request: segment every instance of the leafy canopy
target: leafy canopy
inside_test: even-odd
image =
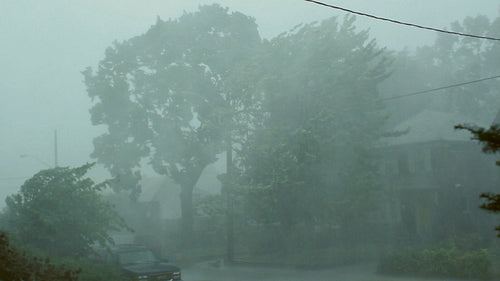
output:
[[[264,92],[262,122],[243,149],[242,166],[246,184],[256,186],[249,194],[248,206],[257,220],[291,226],[300,223],[324,222],[341,224],[368,212],[380,197],[381,187],[376,176],[374,145],[384,132],[385,115],[378,96],[377,85],[387,77],[390,62],[383,50],[376,46],[376,42],[370,39],[367,31],[355,32],[354,17],[346,17],[342,23],[334,18],[315,24],[301,26],[268,42],[260,63],[263,76],[258,90]]]
[[[251,55],[253,47],[259,44],[260,40],[254,20],[240,13],[230,13],[219,5],[200,6],[200,12],[184,14],[180,19],[164,21],[160,20],[145,33],[122,43],[116,43],[106,51],[106,56],[95,73],[89,68],[84,73],[88,93],[96,102],[91,111],[93,125],[106,124],[109,131],[95,139],[93,156],[106,166],[113,175],[128,175],[137,179],[138,175],[130,171],[139,166],[141,158],[149,158],[156,172],[170,176],[181,185],[196,182],[198,172],[215,160],[215,155],[221,152],[225,132],[230,129],[231,121],[238,99],[226,86],[226,81],[237,64]]]
[[[108,168],[113,176],[120,176],[120,181],[115,188],[139,190],[141,160],[146,159],[156,173],[168,176],[181,186],[181,202],[183,237],[187,237],[191,231],[193,222],[192,191],[205,167],[216,160],[216,156],[226,148],[227,141],[236,123],[236,113],[242,110],[249,99],[243,97],[240,91],[235,91],[236,84],[230,84],[228,80],[241,62],[252,56],[254,48],[261,43],[254,19],[237,12],[229,13],[227,8],[212,5],[202,6],[198,12],[185,14],[178,19],[164,21],[160,19],[144,34],[114,45],[106,50],[106,55],[95,72],[89,68],[84,73],[88,95],[96,102],[90,111],[94,125],[107,125],[108,131],[94,140],[94,157]]]
[[[9,227],[20,241],[44,252],[50,256],[79,256],[87,254],[92,244],[97,242],[103,244],[113,241],[107,232],[111,230],[116,230],[126,227],[124,222],[115,211],[112,205],[102,199],[101,193],[102,189],[109,185],[109,180],[96,185],[92,179],[84,176],[94,164],[90,163],[77,168],[61,167],[40,171],[22,185],[19,192],[6,198],[8,223]]]

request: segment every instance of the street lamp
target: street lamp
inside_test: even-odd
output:
[[[26,154],[21,154],[20,157],[23,158],[32,158],[36,160],[44,165],[49,168],[57,168],[58,166],[58,156],[57,137],[57,130],[54,130],[54,164],[53,166],[41,159],[34,155]]]
[[[21,154],[20,157],[23,158],[32,158],[43,164],[45,166],[49,168],[53,168],[50,164],[45,161],[41,159],[36,156],[27,154]]]

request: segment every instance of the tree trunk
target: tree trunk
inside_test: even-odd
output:
[[[193,238],[193,228],[194,220],[192,196],[194,185],[185,185],[181,186],[181,222],[182,242],[183,248],[188,248],[192,246]]]
[[[181,200],[181,226],[182,244],[183,248],[189,248],[193,246],[193,228],[194,222],[193,197],[193,190],[201,175],[203,170],[208,165],[200,165],[199,167],[195,167],[190,171],[186,173],[177,181],[181,187],[181,192],[180,196]]]

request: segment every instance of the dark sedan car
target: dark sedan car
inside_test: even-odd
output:
[[[168,280],[181,280],[181,272],[179,267],[174,265],[169,264],[166,260],[159,260],[152,251],[145,247],[137,245],[128,245],[118,245],[112,248],[106,255],[108,260],[110,259],[121,267],[127,280],[155,281]]]

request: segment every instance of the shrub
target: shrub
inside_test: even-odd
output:
[[[110,281],[123,281],[123,276],[120,267],[115,264],[108,262],[100,262],[98,263],[92,260],[83,258],[66,258],[62,259],[55,259],[54,261],[59,264],[62,264],[68,268],[73,269],[79,269],[78,281],[99,281],[103,280]]]
[[[107,181],[97,184],[85,175],[94,164],[86,164],[78,168],[60,167],[40,171],[22,185],[19,192],[6,198],[8,226],[13,235],[25,245],[42,251],[51,257],[67,256],[80,257],[87,255],[91,250],[91,245],[95,243],[104,244],[113,241],[108,232],[128,227],[117,213],[112,205],[104,200],[101,193],[102,189],[109,185],[112,181]]]
[[[0,280],[18,280],[31,281],[33,280],[74,281],[78,280],[79,269],[77,268],[73,270],[64,265],[55,264],[47,258],[42,258],[30,255],[20,251],[10,245],[9,238],[5,232],[0,232]]]
[[[491,256],[487,249],[483,249],[467,251],[462,251],[452,243],[447,245],[432,249],[418,249],[410,247],[395,251],[381,259],[379,266],[379,272],[385,274],[406,275],[410,275],[428,277],[444,277],[474,279],[473,278],[487,279],[491,277]]]

